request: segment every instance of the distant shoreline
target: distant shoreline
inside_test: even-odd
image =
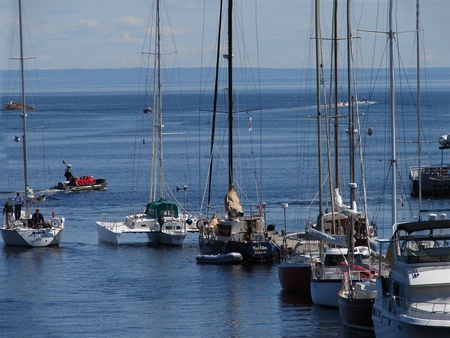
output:
[[[102,69],[84,69],[26,70],[27,86],[33,88],[32,92],[44,93],[49,92],[95,92],[142,91],[145,72],[144,68],[106,68]],[[262,68],[257,71],[260,78],[260,85],[264,88],[285,86],[290,87],[308,84],[315,85],[315,71],[311,69],[291,68],[280,69],[270,68]],[[182,91],[199,90],[201,81],[208,73],[213,74],[209,68],[179,68],[178,72],[181,81],[179,85]],[[18,70],[0,70],[0,91],[3,97],[18,95],[20,88],[18,88],[19,74]],[[450,83],[450,67],[437,67],[424,70],[432,81],[443,81],[444,85]],[[358,69],[359,83],[367,82],[374,72],[370,69]],[[346,82],[346,70],[340,70],[340,81]],[[238,68],[234,72],[237,82],[242,74],[242,70]],[[404,71],[410,76],[415,76],[415,67]],[[249,71],[256,75],[254,68]],[[387,72],[387,68],[381,72]]]

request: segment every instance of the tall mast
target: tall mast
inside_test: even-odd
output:
[[[233,102],[232,71],[232,61],[233,57],[232,50],[232,24],[233,4],[233,0],[229,0],[228,3],[228,58],[227,56],[228,64],[228,136],[229,160],[228,158],[229,174],[229,188],[231,189],[233,182],[233,135],[232,131],[233,125]]]
[[[322,178],[322,160],[321,137],[322,137],[321,130],[321,102],[320,87],[321,69],[322,65],[320,61],[321,49],[321,44],[320,23],[319,24],[320,17],[320,0],[316,0],[315,5],[315,31],[316,39],[315,43],[316,51],[316,77],[317,105],[317,117],[318,139],[318,164],[319,186],[319,217],[321,223],[322,221],[321,220],[323,204]],[[322,224],[320,223],[320,229],[322,228]]]
[[[349,155],[350,183],[355,183],[355,167],[354,163],[355,155],[355,138],[354,113],[354,105],[356,104],[352,89],[351,73],[352,69],[352,36],[351,29],[350,4],[350,0],[347,0],[347,64],[347,74],[348,96],[348,109],[349,131],[349,149],[350,153]],[[350,197],[351,207],[353,207],[353,203],[355,200],[354,192],[355,194],[355,189],[350,189]]]
[[[395,110],[396,102],[395,91],[394,56],[394,36],[395,34],[393,30],[393,0],[390,0],[389,15],[389,48],[390,80],[390,96],[391,130],[391,147],[392,157],[391,161],[392,179],[392,224],[395,224],[397,221],[397,209],[396,176],[397,167],[396,150],[396,137]]]
[[[163,163],[162,131],[163,127],[162,118],[162,106],[161,83],[161,56],[160,43],[161,39],[160,20],[160,1],[156,0],[156,21],[155,44],[154,78],[153,89],[153,105],[154,109],[153,118],[152,145],[151,176],[150,199],[154,201],[157,199],[157,182],[159,177],[160,198],[164,198],[164,186]]]
[[[28,182],[28,177],[27,140],[27,125],[26,121],[27,117],[26,110],[25,89],[24,70],[23,40],[22,17],[22,11],[21,0],[18,1],[19,9],[19,24],[20,46],[20,57],[21,79],[22,103],[22,109],[23,131],[23,154],[24,176],[24,191],[26,196],[29,185]],[[25,195],[26,204],[26,213],[29,214],[29,204],[28,199]]]
[[[417,110],[418,120],[417,118],[418,124],[417,128],[418,136],[418,174],[419,196],[419,219],[421,219],[422,201],[422,186],[421,182],[422,178],[421,171],[422,171],[421,164],[421,135],[420,131],[421,121],[421,113],[420,109],[421,105],[420,86],[420,40],[419,35],[420,29],[419,4],[419,0],[416,0],[416,31],[417,57],[416,55],[417,61],[417,106],[418,112]]]
[[[338,7],[337,0],[333,0],[333,49],[334,71],[334,136],[335,168],[334,167],[335,173],[335,188],[339,188],[339,127],[338,104],[338,51],[337,53],[338,45],[337,17]],[[332,207],[334,208],[334,204]],[[333,199],[333,193],[332,195]]]
[[[219,19],[218,36],[217,51],[216,58],[215,81],[214,88],[213,109],[213,113],[211,127],[212,131],[211,135],[210,156],[209,174],[208,185],[208,200],[207,205],[209,208],[211,200],[211,186],[213,170],[214,149],[215,139],[215,128],[217,112],[218,87],[219,72],[220,54],[220,43],[221,39],[223,4],[223,0],[221,0],[220,3]]]

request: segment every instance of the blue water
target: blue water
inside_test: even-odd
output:
[[[30,185],[37,190],[45,190],[63,179],[64,167],[62,160],[71,163],[75,174],[108,178],[108,190],[99,192],[46,194],[47,202],[41,208],[47,216],[53,211],[66,218],[66,230],[60,247],[37,249],[11,248],[0,244],[0,337],[147,336],[220,336],[373,337],[373,335],[343,328],[337,309],[326,309],[314,306],[309,298],[283,291],[278,282],[277,265],[233,266],[208,266],[196,264],[197,234],[189,233],[182,248],[152,247],[139,240],[134,244],[115,247],[98,243],[95,223],[105,212],[119,219],[145,204],[149,190],[148,169],[151,136],[149,115],[140,114],[139,97],[127,92],[99,93],[42,94],[37,101],[38,109],[29,113],[29,132]],[[282,202],[289,203],[286,225],[288,232],[304,230],[306,222],[317,215],[317,163],[316,120],[307,116],[315,116],[313,89],[303,93],[291,88],[278,88],[262,93],[262,113],[240,113],[242,151],[248,152],[248,143],[253,142],[255,155],[263,154],[263,160],[238,161],[239,171],[250,178],[241,184],[252,184],[253,164],[262,182],[258,186],[267,204],[267,219],[279,230],[284,226]],[[178,103],[183,102],[181,111],[164,115],[165,133],[173,133],[164,138],[167,189],[188,184],[187,200],[182,190],[174,195],[190,210],[197,213],[202,203],[209,148],[210,113],[199,111],[199,95],[193,92],[165,103],[166,112],[175,111]],[[384,121],[388,111],[384,92],[374,93],[375,105],[365,112],[361,131],[372,127],[375,133],[365,141],[366,180],[371,216],[376,219],[380,232],[389,235],[389,183],[387,166],[389,155],[386,143],[389,134]],[[17,190],[22,190],[21,143],[14,143],[13,136],[21,134],[19,113],[1,111],[1,167],[0,196],[2,203]],[[418,202],[408,198],[407,165],[416,165],[415,145],[405,141],[415,139],[417,132],[412,103],[400,112],[401,148],[405,158],[400,167],[405,186],[405,205],[399,216],[409,218],[409,209],[414,209]],[[450,132],[450,87],[433,92],[433,105],[423,113],[424,132],[429,140],[436,140],[440,135]],[[441,156],[436,143],[429,143],[425,162],[439,163]],[[210,204],[220,209],[225,191],[218,188]],[[426,206],[448,206],[448,200],[426,200]],[[240,197],[246,208],[252,195]],[[253,127],[251,135],[248,131],[248,119],[251,114]],[[148,157],[137,162],[139,152],[146,153]],[[223,132],[219,131],[216,139],[219,145]],[[258,128],[263,125],[262,144]]]

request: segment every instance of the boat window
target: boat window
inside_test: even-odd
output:
[[[167,217],[171,216],[173,217],[175,213],[174,214],[174,210],[161,210],[160,215],[160,216]]]
[[[231,235],[231,226],[229,225],[220,225],[219,223],[217,231],[218,236],[230,237]]]
[[[340,255],[328,255],[325,257],[324,266],[335,266],[342,265],[339,263],[344,263],[345,265],[345,260],[344,256]]]

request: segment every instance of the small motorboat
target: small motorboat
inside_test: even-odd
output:
[[[63,160],[62,163],[66,166],[66,170],[64,175],[67,180],[60,182],[56,185],[50,188],[50,190],[70,191],[77,192],[82,191],[97,190],[101,190],[106,189],[108,182],[105,178],[99,178],[95,179],[91,176],[76,177],[73,175],[71,170],[72,166]]]
[[[243,258],[241,254],[236,252],[231,252],[231,253],[212,255],[198,255],[196,258],[197,263],[206,264],[215,264],[219,265],[232,264],[240,264],[243,260]]]
[[[50,190],[71,191],[75,192],[95,190],[101,190],[106,189],[108,182],[107,180],[103,178],[95,179],[91,176],[83,176],[85,177],[76,178],[74,182],[72,181],[64,181],[60,182],[55,186],[50,188]]]

